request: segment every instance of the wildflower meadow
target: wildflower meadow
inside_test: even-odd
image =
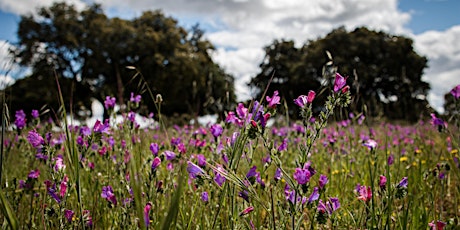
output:
[[[459,229],[460,204],[459,113],[448,119],[434,115],[423,118],[416,124],[393,124],[382,121],[371,122],[360,112],[347,114],[340,120],[332,119],[335,113],[351,104],[351,95],[345,77],[335,72],[330,85],[324,87],[330,92],[322,111],[314,111],[312,103],[319,92],[310,91],[289,102],[299,106],[301,120],[291,120],[276,111],[282,104],[282,96],[277,92],[246,104],[240,103],[234,111],[227,111],[225,119],[204,125],[176,125],[167,123],[160,113],[150,115],[156,122],[142,128],[137,120],[137,110],[143,102],[141,96],[132,94],[125,111],[117,112],[123,116],[122,122],[115,122],[117,100],[109,95],[103,105],[111,112],[110,118],[97,121],[94,126],[74,125],[64,109],[52,119],[46,119],[42,111],[15,111],[10,119],[4,111],[2,122],[0,205],[2,211],[0,220],[4,229]],[[460,104],[460,85],[451,90],[451,96]],[[161,112],[162,99],[159,95],[154,101]]]

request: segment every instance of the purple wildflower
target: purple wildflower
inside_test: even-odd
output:
[[[210,127],[210,131],[213,136],[217,138],[218,137],[222,135],[223,131],[223,129],[221,125],[219,124],[214,124]]]
[[[307,183],[308,182],[309,182],[311,175],[309,170],[307,169],[296,168],[293,176],[296,181],[300,184],[302,185]]]
[[[318,200],[319,198],[319,194],[318,189],[319,191],[318,187],[314,187],[313,191],[309,198],[308,199],[308,204],[310,204],[314,201]]]
[[[101,197],[104,198],[108,201],[114,204],[115,206],[117,203],[117,201],[115,196],[113,192],[113,190],[111,186],[105,186],[101,188],[103,189],[102,190]]]
[[[301,95],[296,99],[294,99],[294,103],[300,107],[304,107],[306,105],[311,104],[314,99],[316,95],[316,93],[315,92],[310,90],[308,94],[309,95]]]
[[[116,102],[116,98],[114,97],[107,96],[105,101],[104,102],[105,108],[107,109],[116,107],[115,106]]]
[[[407,188],[408,184],[408,179],[407,177],[403,177],[402,179],[397,186],[397,187],[402,188]]]
[[[286,138],[285,138],[282,143],[278,146],[278,151],[281,151],[279,152],[287,150],[287,145],[288,147],[287,143],[288,139]]]
[[[157,156],[159,151],[159,145],[155,143],[151,143],[150,146],[150,150],[154,156]]]
[[[155,157],[153,161],[152,160],[152,164],[151,166],[152,170],[156,170],[159,166],[161,163],[161,159],[159,157]]]
[[[176,155],[173,151],[171,151],[167,150],[163,152],[164,156],[165,154],[166,160],[171,160],[175,159]]]
[[[18,110],[20,111],[16,111],[15,116],[15,120],[14,124],[16,125],[17,129],[23,129],[26,125],[26,115],[23,110]]]
[[[42,149],[45,142],[42,136],[35,130],[30,130],[27,137],[28,142],[39,152],[41,152],[41,148]]]
[[[366,140],[363,144],[363,146],[365,146],[369,148],[369,150],[372,150],[376,148],[377,147],[377,143],[376,141],[372,139],[370,139]]]
[[[380,174],[379,181],[379,187],[383,190],[384,190],[386,185],[387,179],[385,176],[381,175]]]
[[[93,128],[93,131],[97,133],[104,133],[109,134],[110,125],[109,124],[108,120],[106,120],[103,124],[101,121],[97,120]]]
[[[277,95],[279,94],[278,91],[274,91],[273,95],[272,97],[266,96],[266,99],[268,103],[268,107],[271,108],[277,107],[275,106],[279,104],[280,104],[280,97]]]
[[[64,210],[64,214],[65,218],[69,221],[67,222],[71,222],[73,218],[74,214],[75,213],[71,210],[66,209]]]
[[[205,191],[201,193],[201,200],[206,203],[210,202],[209,201],[209,197],[208,192]]]
[[[199,166],[195,164],[190,161],[188,161],[187,164],[187,171],[189,174],[190,178],[196,178],[197,176],[204,175],[205,172]]]
[[[450,92],[453,96],[455,99],[459,99],[460,97],[460,84],[456,86],[450,91]]]
[[[33,179],[37,179],[39,177],[40,173],[41,172],[37,169],[35,170],[31,170],[28,175],[28,178]]]
[[[280,168],[277,168],[275,172],[274,177],[275,181],[277,181],[281,180],[282,176],[282,172]]]
[[[325,185],[328,183],[328,179],[326,175],[320,175],[319,182],[319,187],[320,189],[324,189]]]
[[[334,92],[337,92],[343,88],[346,84],[346,82],[347,78],[345,78],[338,73],[336,73],[336,75],[334,83]]]
[[[130,100],[131,102],[138,103],[141,101],[141,95],[134,95],[133,91],[132,93],[131,91]]]
[[[39,113],[38,110],[32,110],[31,114],[34,119],[37,119],[39,117]]]
[[[147,228],[148,228],[150,224],[149,213],[152,207],[152,205],[149,201],[144,208],[143,212],[144,216],[144,223]]]
[[[370,201],[372,197],[372,191],[370,186],[362,186],[358,185],[357,187],[358,197],[359,200],[362,200],[366,202]]]
[[[198,162],[198,166],[203,167],[205,167],[207,162],[206,161],[206,157],[202,154],[198,154],[196,157]]]

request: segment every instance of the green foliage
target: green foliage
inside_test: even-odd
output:
[[[148,11],[131,20],[107,17],[99,5],[93,5],[81,11],[76,10],[74,6],[63,3],[56,3],[50,7],[38,10],[38,17],[22,15],[18,31],[19,42],[13,52],[17,61],[20,65],[32,67],[32,76],[37,76],[28,80],[33,83],[38,78],[53,78],[54,72],[63,77],[73,79],[75,85],[82,86],[74,88],[74,110],[78,111],[88,107],[90,96],[104,102],[106,95],[116,95],[118,102],[124,103],[126,98],[133,92],[147,96],[145,83],[157,94],[161,94],[164,99],[165,110],[161,111],[166,115],[186,113],[196,115],[211,113],[221,113],[234,105],[235,98],[233,84],[233,77],[225,73],[210,57],[210,53],[214,48],[203,36],[204,32],[197,26],[188,31],[178,25],[177,20],[166,16],[160,11]],[[145,76],[146,82],[133,79],[133,71],[126,66],[133,66]],[[39,91],[27,87],[28,93],[40,98]],[[146,104],[148,110],[154,111],[153,101]],[[23,99],[20,104],[31,104]],[[26,81],[20,81],[15,84],[21,85]],[[77,105],[77,99],[84,107]],[[55,105],[57,99],[52,98]]]
[[[299,48],[291,41],[275,41],[265,48],[266,58],[261,64],[261,71],[249,84],[263,90],[267,85],[268,80],[274,73],[274,80],[270,86],[269,93],[278,90],[282,96],[289,102],[308,90],[318,90],[321,86],[334,79],[322,77],[324,72],[328,72],[340,66],[339,72],[348,77],[347,81],[350,85],[353,98],[353,103],[349,110],[356,111],[363,111],[366,107],[368,117],[384,117],[395,120],[417,121],[421,115],[428,115],[426,96],[430,88],[428,83],[421,80],[424,69],[427,65],[427,59],[414,51],[412,39],[401,36],[397,36],[361,28],[349,32],[342,28],[334,30],[324,37],[313,41],[308,41]],[[319,95],[316,107],[322,104],[326,99],[328,95]],[[290,113],[294,117],[298,114],[296,108],[290,105],[289,109]],[[333,60],[334,66],[324,69],[324,65]]]

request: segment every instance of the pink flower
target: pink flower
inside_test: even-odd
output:
[[[151,166],[152,170],[156,170],[159,166],[161,163],[161,159],[159,157],[155,157],[153,161],[152,160],[152,164]]]
[[[430,230],[443,230],[443,229],[446,225],[446,223],[441,221],[437,220],[435,224],[434,221],[433,221],[428,224],[430,228]]]
[[[338,73],[336,73],[336,75],[334,83],[334,92],[337,92],[343,88],[346,84],[346,82],[347,78],[345,78]]]
[[[359,193],[358,199],[367,202],[371,200],[372,196],[372,191],[370,186],[358,186],[357,189],[358,195]]]
[[[297,99],[294,99],[294,103],[300,107],[303,107],[308,104],[311,104],[314,99],[316,94],[315,92],[310,90],[308,94],[308,96],[304,95],[300,95]]]
[[[37,179],[39,177],[40,173],[41,172],[37,169],[35,170],[31,170],[29,174],[28,173],[28,178],[33,179]]]
[[[113,108],[115,107],[116,99],[117,98],[113,97],[107,96],[105,101],[104,102],[105,107],[106,109]]]
[[[150,223],[149,214],[150,211],[152,207],[152,205],[149,201],[144,208],[144,222],[146,227],[148,228]]]
[[[274,91],[273,95],[272,97],[266,96],[266,99],[269,104],[268,105],[269,108],[273,108],[277,106],[276,105],[280,104],[280,97],[278,95],[278,91]]]
[[[239,215],[239,216],[243,216],[248,214],[252,212],[254,209],[254,208],[255,207],[251,206],[247,208],[242,211]]]
[[[460,84],[456,86],[449,92],[454,96],[455,99],[459,99],[460,97]]]
[[[41,148],[42,149],[45,142],[43,138],[40,134],[38,134],[36,130],[30,130],[27,137],[28,142],[36,149],[37,149],[37,151],[41,152]]]
[[[300,184],[302,185],[307,183],[308,182],[309,182],[311,175],[309,170],[307,169],[296,168],[296,170],[293,176],[296,181]]]

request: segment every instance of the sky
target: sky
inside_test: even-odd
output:
[[[95,2],[102,4],[106,15],[128,19],[141,15],[142,11],[161,9],[166,15],[177,19],[180,25],[189,28],[198,23],[205,31],[205,35],[217,48],[212,54],[213,60],[235,77],[237,95],[239,100],[250,99],[254,91],[247,87],[246,83],[259,72],[259,65],[264,59],[263,47],[269,45],[276,39],[284,39],[293,40],[299,46],[310,40],[322,37],[335,28],[342,26],[349,30],[362,26],[396,35],[406,36],[414,40],[414,47],[416,52],[428,58],[429,62],[422,79],[432,85],[427,99],[438,112],[443,112],[444,94],[460,83],[460,16],[456,16],[460,9],[460,0],[259,0],[118,0],[66,0],[80,9]],[[7,49],[17,41],[16,33],[20,15],[31,14],[38,7],[51,5],[54,0],[0,0],[0,82],[13,82],[16,77],[24,75],[24,71],[12,65],[8,58]]]

